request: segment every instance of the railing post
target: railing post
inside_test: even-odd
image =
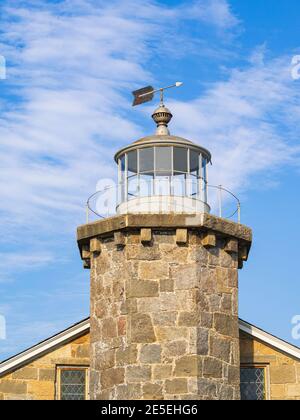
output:
[[[221,219],[222,215],[222,185],[219,185],[219,195],[218,193],[219,201],[219,216]]]
[[[240,225],[241,221],[241,206],[239,201],[238,203],[238,222]]]
[[[86,222],[88,225],[89,221],[89,207],[87,203],[86,205]]]

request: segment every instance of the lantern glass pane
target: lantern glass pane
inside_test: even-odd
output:
[[[139,172],[153,172],[154,170],[154,148],[150,147],[152,148],[144,148],[139,150]]]
[[[174,147],[174,153],[173,151],[174,157],[174,171],[177,172],[187,172],[187,149],[184,148]]]
[[[171,173],[172,169],[172,148],[170,147],[156,147],[155,151],[156,155],[156,172],[161,171],[167,171]]]

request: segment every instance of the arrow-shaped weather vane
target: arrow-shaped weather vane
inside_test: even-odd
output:
[[[134,106],[139,105],[152,100],[154,96],[155,93],[160,92],[160,98],[161,104],[163,104],[164,92],[167,88],[168,89],[175,87],[179,87],[184,83],[180,82],[177,82],[174,84],[163,88],[155,89],[152,86],[148,86],[132,92],[134,99],[132,106]]]

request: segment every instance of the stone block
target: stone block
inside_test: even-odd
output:
[[[122,366],[130,365],[131,364],[135,364],[137,361],[137,347],[136,345],[132,345],[130,346],[125,348],[121,348],[117,349],[116,354],[116,364]]]
[[[282,384],[295,383],[296,381],[296,375],[295,366],[291,365],[282,365],[280,366],[271,366],[270,369],[270,380],[271,384]]]
[[[217,385],[209,379],[205,378],[192,378],[188,380],[188,389],[189,393],[194,394],[196,394],[202,397],[210,398],[211,399],[215,399],[217,396]]]
[[[134,260],[139,261],[137,260],[151,261],[155,261],[160,259],[161,257],[161,253],[159,247],[156,245],[147,246],[143,246],[139,244],[140,245],[127,245],[126,248],[126,258],[129,260]],[[143,244],[146,245],[146,243]]]
[[[190,334],[190,342],[189,349],[190,353],[194,354],[203,355],[208,355],[209,347],[209,330],[205,328],[199,327],[191,329]]]
[[[158,384],[152,383],[145,383],[142,388],[143,395],[143,399],[148,400],[159,400],[163,399],[162,388],[162,386]]]
[[[138,383],[142,382],[146,382],[150,380],[151,378],[151,367],[147,366],[127,366],[126,371],[126,382],[138,382]]]
[[[285,389],[285,385],[279,384],[272,384],[270,388],[271,399],[277,398],[280,399],[285,399],[287,394],[286,393]],[[293,387],[295,385],[289,385]],[[298,393],[298,397],[300,394],[300,393]]]
[[[187,327],[170,327],[156,326],[155,329],[157,340],[160,342],[172,341],[184,339],[187,340],[189,336],[189,331]]]
[[[239,385],[240,383],[240,367],[238,366],[230,366],[229,364],[228,369],[228,384],[233,385]]]
[[[94,354],[94,360],[92,361],[95,367],[95,369],[100,370],[104,370],[115,367],[115,349],[103,350],[100,347]]]
[[[121,231],[117,231],[119,232],[114,232],[114,241],[116,246],[125,246],[125,236],[123,232]]]
[[[97,392],[96,395],[96,400],[110,400],[114,398],[114,390],[112,389],[106,389],[99,392]]]
[[[126,332],[127,320],[125,316],[122,316],[118,318],[117,323],[118,336],[125,336],[126,334]]]
[[[136,313],[138,309],[137,306],[137,299],[135,298],[127,298],[121,303],[120,312],[121,315],[126,315]]]
[[[111,318],[107,318],[102,321],[102,339],[111,338],[117,337],[117,324],[115,319]]]
[[[186,244],[188,239],[188,233],[187,229],[176,229],[176,243],[179,244]]]
[[[164,348],[164,352],[165,356],[170,357],[175,357],[184,355],[187,351],[187,341],[181,340],[176,340],[178,341],[173,341],[165,343]]]
[[[203,363],[203,373],[204,377],[209,378],[222,378],[222,362],[215,358],[209,357],[205,357]]]
[[[178,320],[178,324],[179,326],[194,327],[198,325],[200,316],[199,312],[180,312],[179,315]]]
[[[155,312],[152,314],[153,324],[153,325],[168,326],[175,326],[177,316],[177,312]]]
[[[30,381],[28,384],[28,388],[27,390],[28,394],[32,396],[34,399],[39,400],[54,400],[55,394],[55,386],[54,381]]]
[[[82,250],[82,259],[90,259],[91,257],[91,253],[88,245],[87,245],[83,247]]]
[[[211,248],[216,247],[217,243],[216,236],[213,232],[208,232],[204,234],[202,238],[202,245],[206,248]]]
[[[200,357],[196,355],[186,355],[188,356],[183,356],[178,359],[175,361],[175,365],[174,376],[178,377],[182,377],[201,376],[202,372],[202,361]]]
[[[90,349],[88,344],[84,344],[82,345],[78,345],[76,349],[75,356],[77,358],[89,358],[90,356]]]
[[[146,364],[160,363],[161,361],[161,346],[157,344],[149,344],[142,346],[142,347],[140,351],[140,362]]]
[[[154,332],[154,330],[150,316],[146,314],[133,314],[131,318],[130,329],[130,335],[132,343],[151,343],[157,340]]]
[[[200,317],[200,323],[201,327],[206,328],[212,328],[213,324],[213,314],[208,312],[201,312]]]
[[[226,384],[220,384],[218,388],[217,394],[219,400],[226,400],[226,401],[235,399],[239,398],[240,394],[238,390],[235,388]]]
[[[90,252],[93,253],[100,253],[101,251],[101,243],[99,239],[97,238],[92,238],[90,241]]]
[[[100,299],[95,305],[95,313],[96,317],[101,319],[102,318],[106,317],[108,314],[109,307],[108,303],[106,299]]]
[[[145,312],[145,313],[149,312],[150,313],[159,313],[161,309],[161,299],[158,297],[145,297],[143,298],[138,298],[137,301],[137,312],[141,313]]]
[[[164,262],[174,264],[172,263],[176,262],[176,264],[183,264],[187,263],[190,252],[190,248],[185,246],[186,247],[170,244],[161,244],[160,247],[161,253],[161,257]]]
[[[217,332],[223,335],[233,338],[237,338],[239,334],[238,325],[238,321],[237,317],[232,316],[220,313],[215,313],[214,316],[214,327]]]
[[[234,239],[228,239],[226,242],[224,249],[225,251],[226,252],[230,254],[237,254],[238,252],[238,240]]]
[[[187,379],[180,378],[174,378],[176,379],[166,380],[165,383],[165,389],[166,393],[171,394],[185,394],[188,392]]]
[[[130,287],[128,293],[128,297],[157,297],[159,293],[158,292],[158,283],[157,281],[145,280],[130,280]]]
[[[193,289],[181,290],[176,290],[175,293],[176,301],[176,305],[175,307],[177,311],[192,312],[196,310],[197,310],[198,298],[198,296],[199,290],[194,288]]]
[[[141,399],[142,395],[141,386],[140,384],[125,384],[121,385],[116,386],[116,399],[119,400],[136,400]]]
[[[202,294],[203,292],[212,293],[217,290],[216,289],[217,281],[216,270],[213,268],[205,267],[201,267],[201,270],[199,276],[199,289],[201,290]]]
[[[225,339],[215,336],[211,336],[210,341],[210,355],[216,358],[225,362],[230,363],[231,347],[231,340],[227,339]]]
[[[171,364],[167,364],[163,363],[165,364],[159,364],[154,366],[153,369],[153,379],[156,380],[162,380],[168,378],[170,378],[172,375],[172,370],[173,368]]]
[[[54,381],[55,379],[55,371],[54,367],[53,369],[40,368],[39,371],[39,380],[42,381]]]
[[[19,369],[12,373],[12,378],[15,379],[23,379],[27,380],[34,379],[38,379],[38,370],[35,368],[25,367],[20,369]]]
[[[138,274],[140,279],[147,280],[159,280],[163,278],[168,278],[169,275],[168,270],[168,264],[167,264],[163,261],[140,261]]]
[[[160,282],[160,292],[173,292],[174,290],[174,283],[173,279],[169,278],[165,279],[161,279]]]
[[[248,247],[246,246],[242,246],[241,248],[240,246],[239,253],[239,258],[243,261],[247,261],[248,259]]]
[[[0,381],[0,392],[6,394],[26,394],[27,392],[27,383],[23,381],[8,380],[4,379]]]
[[[142,228],[140,233],[141,237],[141,242],[144,243],[150,243],[152,240],[152,233],[151,229],[147,228]]]
[[[101,386],[105,389],[111,388],[116,385],[118,385],[124,383],[125,373],[125,369],[123,368],[112,368],[110,369],[104,370],[102,371],[100,376]]]
[[[171,276],[174,280],[175,284],[175,289],[181,290],[192,289],[198,286],[199,281],[198,281],[200,273],[200,269],[198,265],[193,263],[171,267]]]
[[[227,293],[225,294],[223,294],[222,297],[220,307],[221,311],[222,311],[226,313],[232,313],[232,295]]]

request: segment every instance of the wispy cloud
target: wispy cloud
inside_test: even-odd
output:
[[[230,70],[227,80],[216,83],[199,98],[187,103],[179,101],[175,101],[170,105],[176,116],[173,130],[202,144],[212,151],[214,164],[210,171],[211,176],[210,181],[217,185],[222,184],[234,190],[244,191],[248,188],[258,188],[270,182],[270,176],[274,175],[275,171],[287,165],[294,165],[299,163],[300,144],[299,140],[300,130],[299,115],[300,95],[298,85],[291,79],[290,58],[284,57],[268,60],[264,57],[263,48],[258,48],[251,57],[251,62],[246,68]],[[258,184],[254,181],[258,175],[263,175]]]
[[[193,18],[197,23],[205,22],[217,27],[234,25],[235,19],[224,0],[197,1],[190,5],[195,10],[195,16],[183,14],[181,7],[167,7],[157,2],[121,1],[110,2],[81,0],[56,3],[38,1],[26,3],[19,1],[10,2],[3,5],[6,18],[2,25],[1,48],[8,61],[7,97],[2,97],[2,116],[0,122],[0,134],[1,200],[0,207],[2,226],[7,238],[15,236],[11,231],[22,225],[27,229],[57,233],[57,226],[60,232],[70,232],[82,219],[84,202],[101,175],[112,177],[116,175],[111,163],[113,152],[117,146],[141,135],[143,130],[133,118],[128,118],[129,99],[127,93],[130,89],[155,79],[148,65],[153,58],[170,51],[181,36],[176,26],[181,21]],[[168,25],[171,18],[173,25]]]
[[[240,23],[239,19],[233,13],[231,9],[230,5],[227,0],[213,0],[209,1],[203,0],[197,0],[194,2],[192,2],[186,11],[186,15],[191,17],[194,19],[198,18],[200,20],[219,29],[224,30],[231,29],[238,26]]]
[[[13,252],[10,253],[6,252],[0,252],[0,283],[5,282],[12,280],[11,273],[13,272],[15,276],[19,274],[29,270],[31,271],[50,264],[55,262],[55,258],[53,254],[47,253],[34,252],[29,254]]]

